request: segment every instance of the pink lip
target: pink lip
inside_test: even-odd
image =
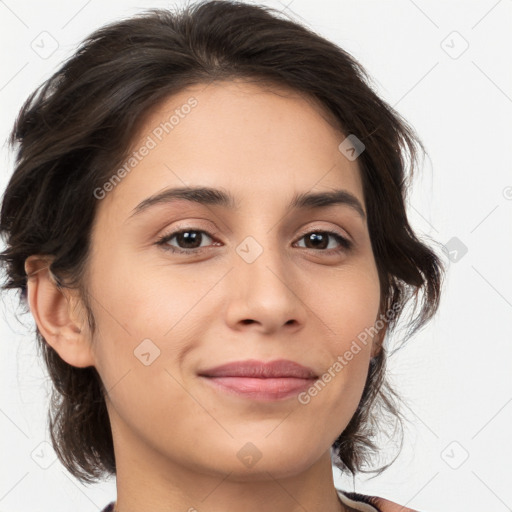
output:
[[[202,376],[213,377],[241,377],[264,378],[294,377],[303,379],[316,378],[317,376],[311,368],[303,366],[292,361],[282,359],[269,362],[265,362],[251,359],[252,360],[237,361],[201,371],[198,373]]]
[[[267,363],[255,360],[246,360],[226,364],[199,372],[199,375],[218,389],[253,399],[270,401],[283,399],[295,395],[308,388],[317,377],[312,369],[288,360],[278,360]]]

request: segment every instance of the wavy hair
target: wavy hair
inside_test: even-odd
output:
[[[343,134],[353,134],[366,145],[363,153],[358,157],[370,236],[381,287],[380,313],[395,309],[399,313],[386,319],[385,336],[390,336],[406,304],[414,302],[414,313],[407,325],[411,336],[433,316],[439,305],[443,266],[433,249],[417,237],[409,225],[405,206],[407,190],[424,148],[415,133],[402,117],[374,92],[371,81],[362,66],[343,49],[271,8],[226,0],[201,2],[175,10],[153,9],[103,27],[91,34],[53,76],[36,89],[23,104],[9,140],[11,148],[16,151],[15,169],[5,191],[0,209],[0,233],[7,245],[0,258],[6,276],[3,289],[19,290],[20,304],[27,305],[25,261],[32,254],[48,255],[50,268],[59,286],[78,289],[87,311],[89,327],[94,334],[94,319],[87,297],[85,276],[90,248],[90,234],[98,202],[93,192],[112,176],[112,171],[125,160],[136,132],[145,116],[165,99],[192,85],[239,78],[292,89],[321,104]],[[64,466],[79,480],[89,483],[116,471],[113,441],[102,382],[94,367],[78,368],[69,365],[46,343],[36,327],[36,334],[53,386],[49,415],[49,428],[54,449]],[[384,426],[383,416],[400,420],[397,394],[389,387],[385,371],[387,352],[384,344],[377,357],[372,358],[362,397],[353,418],[331,447],[337,467],[353,474],[368,467],[379,450],[374,437]]]

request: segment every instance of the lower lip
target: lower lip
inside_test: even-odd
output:
[[[301,378],[257,378],[235,377],[203,377],[218,389],[230,393],[236,394],[250,399],[270,401],[286,399],[296,395],[310,387],[315,382],[316,378],[311,378],[307,379]]]

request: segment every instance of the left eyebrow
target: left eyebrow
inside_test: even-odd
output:
[[[183,187],[166,189],[145,199],[136,206],[132,211],[129,218],[139,214],[151,207],[158,204],[166,203],[170,203],[176,200],[186,200],[204,205],[217,206],[232,210],[238,210],[239,208],[234,197],[231,194],[220,189],[208,187]],[[312,208],[314,209],[325,208],[334,205],[344,205],[348,206],[358,213],[363,220],[366,220],[366,215],[363,207],[360,201],[351,193],[346,190],[336,190],[320,192],[307,192],[294,195],[291,201],[287,207],[287,211]]]

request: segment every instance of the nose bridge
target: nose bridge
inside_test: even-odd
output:
[[[236,256],[236,261],[235,266],[240,279],[246,278],[254,284],[259,283],[264,283],[266,287],[274,288],[274,284],[279,288],[286,285],[282,281],[286,281],[285,268],[284,262],[287,257],[284,250],[284,243],[277,238],[276,230],[269,229],[262,226],[258,232],[252,230],[252,234],[246,236],[235,248]]]
[[[239,278],[243,279],[245,276],[253,286],[259,283],[265,286],[266,289],[275,288],[277,289],[285,286],[287,280],[283,262],[284,258],[284,254],[278,247],[270,248],[268,244],[261,246],[258,242],[249,239],[244,242],[237,252],[238,256],[240,260],[237,265],[239,272]]]
[[[276,327],[283,325],[291,320],[302,321],[302,303],[295,290],[297,283],[293,276],[293,269],[287,261],[288,256],[285,251],[284,243],[279,241],[275,231],[262,228],[261,230],[245,237],[235,248],[234,263],[234,271],[231,277],[234,281],[235,290],[232,296],[238,306],[231,307],[231,312],[236,311],[237,321],[251,320]]]

